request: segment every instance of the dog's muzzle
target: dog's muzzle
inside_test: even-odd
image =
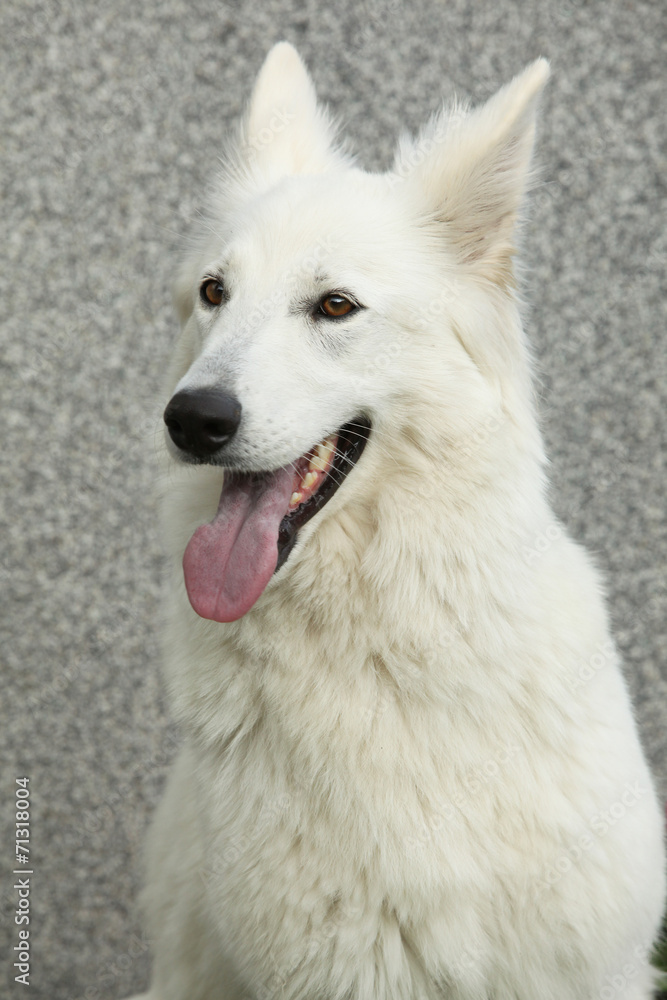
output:
[[[216,514],[212,521],[197,528],[184,551],[183,567],[186,590],[193,608],[202,617],[219,622],[234,622],[251,608],[264,590],[274,572],[284,564],[295,543],[299,530],[324,507],[341,485],[362,454],[371,430],[370,420],[359,413],[356,419],[343,425],[280,468],[250,473],[226,467]],[[223,465],[221,452],[239,429],[242,404],[234,397],[218,389],[181,390],[172,397],[164,412],[164,420],[170,436],[184,462]]]

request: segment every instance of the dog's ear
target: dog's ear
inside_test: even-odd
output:
[[[469,113],[457,107],[434,118],[414,143],[403,142],[399,148],[392,178],[404,177],[407,183],[419,186],[418,195],[429,217],[435,220],[459,262],[472,272],[506,289],[513,284],[514,231],[521,200],[527,186],[534,138],[537,101],[549,75],[547,60],[539,59],[482,106]]]
[[[280,42],[270,50],[257,78],[247,112],[242,124],[236,153],[241,165],[251,177],[254,189],[269,187],[286,175],[323,172],[341,160],[342,156],[334,147],[335,128],[325,110],[318,106],[315,90],[306,68],[293,46],[286,42]]]

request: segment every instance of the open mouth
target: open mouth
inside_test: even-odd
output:
[[[269,473],[246,473],[226,471],[217,513],[213,520],[195,531],[185,551],[183,565],[186,587],[192,607],[202,617],[220,622],[233,621],[243,616],[259,598],[274,572],[286,562],[300,530],[332,497],[361,456],[370,433],[370,422],[364,417],[345,425],[289,465]]]

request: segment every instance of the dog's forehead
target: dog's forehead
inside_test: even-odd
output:
[[[243,273],[262,271],[268,280],[271,274],[287,270],[313,276],[346,266],[372,270],[375,260],[378,267],[386,268],[386,249],[400,233],[405,242],[405,227],[400,206],[389,200],[385,178],[348,170],[342,173],[288,178],[242,207],[236,214],[234,228],[235,235],[228,246],[228,258],[233,269]]]

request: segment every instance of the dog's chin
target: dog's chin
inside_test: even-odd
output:
[[[183,560],[186,589],[193,608],[202,617],[220,622],[233,621],[241,617],[254,605],[274,573],[284,565],[295,544],[299,530],[318,514],[343,484],[361,456],[370,435],[371,423],[365,416],[348,423],[282,468],[265,472],[249,472],[227,467],[217,513],[212,522],[197,529],[188,544]],[[220,461],[213,458],[206,463],[220,465]]]

